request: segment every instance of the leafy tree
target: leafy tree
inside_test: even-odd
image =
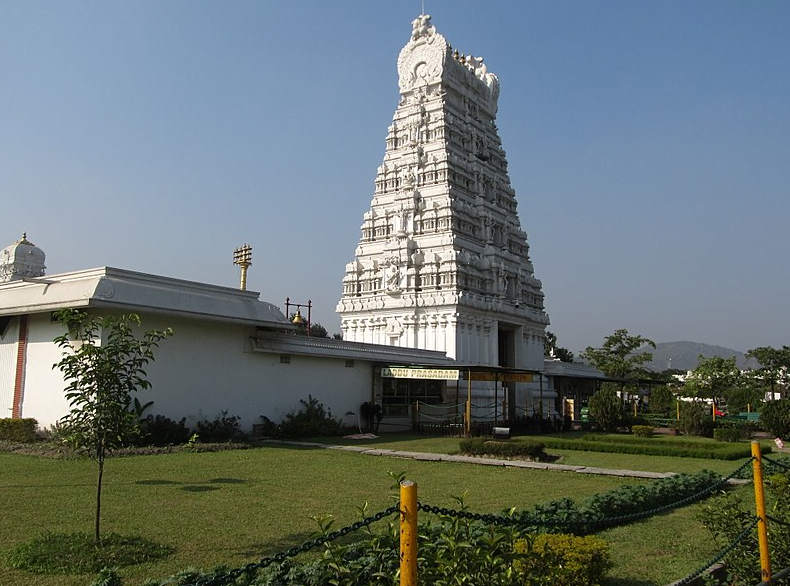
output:
[[[566,348],[557,346],[557,336],[551,332],[547,331],[546,330],[544,342],[544,354],[548,356],[554,356],[562,362],[573,363],[574,359],[574,354]]]
[[[142,339],[135,337],[134,328],[140,325],[140,317],[132,314],[119,317],[111,316],[100,317],[82,312],[67,309],[56,312],[55,318],[67,327],[67,333],[55,338],[54,342],[63,350],[61,360],[53,366],[61,370],[66,383],[65,394],[70,404],[70,412],[60,420],[64,437],[77,451],[85,453],[97,463],[98,473],[96,491],[95,542],[100,543],[101,496],[105,459],[111,451],[128,443],[135,435],[139,420],[134,411],[131,395],[137,390],[150,388],[144,368],[154,357],[154,350],[162,340],[173,334],[170,328],[163,331],[151,330],[145,333]]]
[[[619,329],[605,339],[601,348],[587,347],[581,356],[589,362],[608,377],[620,379],[634,378],[646,374],[644,364],[653,360],[653,353],[646,351],[636,352],[645,346],[656,347],[653,341],[640,335],[631,336],[626,329]]]
[[[758,410],[760,405],[763,403],[765,395],[765,382],[760,374],[756,371],[745,371],[740,374],[737,385],[732,388],[726,395],[727,405],[729,413],[734,413]]]
[[[777,349],[770,347],[760,347],[749,350],[746,354],[746,358],[753,358],[757,360],[761,366],[757,371],[767,387],[765,390],[773,393],[779,390],[785,390],[788,384],[788,371],[790,371],[790,347],[784,345],[781,349]]]
[[[760,422],[765,429],[777,437],[788,437],[788,432],[790,432],[790,401],[784,400],[776,400],[772,401],[767,401],[762,407],[760,411]]]
[[[614,389],[610,387],[603,387],[594,394],[589,400],[589,415],[592,420],[605,431],[609,432],[616,431],[623,420],[623,402]]]
[[[719,356],[705,357],[700,354],[697,367],[689,375],[686,380],[686,394],[695,398],[710,399],[716,404],[734,392],[740,386],[740,371],[737,367],[735,357],[725,358]]]

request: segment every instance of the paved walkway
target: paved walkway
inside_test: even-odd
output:
[[[550,470],[621,477],[630,477],[652,479],[664,478],[674,476],[675,472],[655,472],[600,468],[596,467],[555,464],[530,461],[498,459],[459,455],[454,455],[398,450],[351,445],[337,445],[308,442],[281,440],[265,440],[265,443],[272,443],[353,452],[359,453],[364,455],[414,459],[414,460],[438,462],[456,462],[510,468],[520,468]]]

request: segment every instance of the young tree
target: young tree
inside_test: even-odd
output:
[[[653,360],[653,353],[645,351],[641,352],[635,352],[644,346],[657,347],[653,341],[640,335],[631,336],[626,329],[619,329],[605,339],[601,348],[587,347],[581,356],[589,362],[608,377],[622,379],[639,376],[645,372],[644,364]]]
[[[136,390],[150,388],[144,368],[154,357],[154,350],[162,340],[173,334],[170,328],[163,331],[149,330],[138,340],[133,330],[141,324],[139,316],[132,314],[119,317],[111,316],[101,317],[69,309],[56,312],[55,317],[67,327],[67,332],[53,340],[63,350],[61,360],[52,367],[61,369],[66,383],[65,393],[70,405],[70,412],[60,420],[65,438],[75,449],[88,455],[97,463],[98,471],[96,490],[95,541],[100,542],[101,497],[105,458],[111,451],[128,443],[136,431],[138,420],[132,407],[133,394]]]
[[[723,358],[719,356],[705,357],[700,354],[697,366],[686,379],[686,393],[696,398],[711,399],[715,408],[718,403],[739,388],[740,382],[740,372],[736,365],[735,357],[729,358]]]
[[[761,366],[757,371],[761,380],[765,383],[766,389],[764,390],[774,393],[778,390],[785,390],[788,383],[788,373],[790,370],[790,347],[785,345],[780,349],[776,349],[772,347],[760,347],[749,350],[746,354],[746,358],[754,358],[759,362]]]

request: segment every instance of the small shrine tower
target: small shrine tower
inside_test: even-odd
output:
[[[345,268],[342,296],[337,307],[344,340],[443,351],[462,365],[498,366],[539,370],[543,367],[545,329],[548,323],[541,282],[535,278],[525,231],[520,227],[515,194],[507,174],[507,162],[495,122],[500,83],[481,58],[459,53],[437,32],[427,14],[414,19],[411,37],[398,58],[400,100],[387,134],[384,160],[376,174],[374,195],[368,211],[364,213],[360,240],[353,259]]]
[[[0,283],[19,280],[26,278],[34,278],[43,276],[45,272],[45,253],[31,242],[27,240],[26,233],[23,233],[22,237],[14,243],[0,251]]]

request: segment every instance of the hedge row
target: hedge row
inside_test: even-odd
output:
[[[537,505],[531,510],[518,513],[519,517],[533,531],[555,532],[560,531],[582,535],[634,521],[635,519],[629,517],[671,505],[697,495],[701,499],[711,495],[707,491],[721,480],[721,476],[713,472],[705,470],[695,474],[680,474],[670,477],[655,480],[649,484],[623,485],[613,490],[597,494],[587,499],[580,505],[568,498],[560,499]]]
[[[38,424],[37,420],[32,418],[5,418],[0,420],[0,440],[4,441],[27,442],[32,442],[37,441],[38,437],[36,432]]]
[[[543,437],[542,441],[547,449],[557,449],[641,455],[652,455],[727,460],[735,460],[751,456],[751,449],[749,444],[719,443],[708,443],[704,444],[689,442],[690,445],[679,442],[663,442],[657,438],[637,438],[629,437],[630,441],[615,442],[584,438],[580,439],[571,439]],[[762,453],[770,453],[770,447],[764,447]]]
[[[495,456],[505,458],[525,458],[540,459],[546,457],[544,444],[539,441],[528,439],[523,439],[508,441],[498,441],[478,437],[464,439],[460,441],[460,451],[462,454],[475,456]]]

